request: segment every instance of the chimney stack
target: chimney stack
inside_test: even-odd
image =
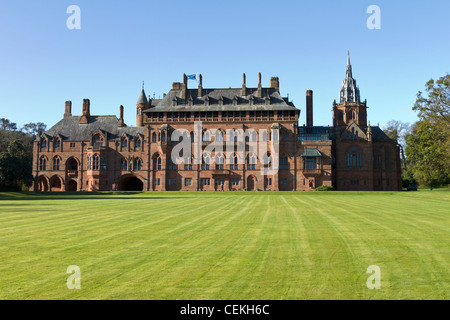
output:
[[[199,74],[199,80],[198,91],[198,95],[196,96],[201,97],[202,95],[202,76],[203,75]]]
[[[280,92],[279,89],[279,78],[277,77],[271,77],[270,82],[270,88],[277,89],[275,90],[279,93]]]
[[[185,100],[187,100],[187,96],[188,80],[186,74],[183,74],[183,81],[181,93],[181,98]]]
[[[125,126],[124,121],[124,109],[123,105],[120,105],[120,111],[118,125],[119,127],[123,127]]]
[[[65,104],[65,109],[64,118],[72,116],[71,111],[72,106],[72,102],[70,101],[66,101]]]
[[[261,78],[261,74],[259,71],[258,76],[258,87],[256,92],[256,96],[260,98],[262,97],[262,89]]]
[[[306,93],[306,123],[307,127],[312,127],[313,125],[313,91],[311,90],[307,90]]]
[[[245,96],[247,95],[246,92],[246,75],[247,74],[243,73],[243,80],[241,92],[241,96]]]
[[[83,99],[82,118],[81,116],[80,123],[81,124],[86,124],[89,122],[90,112],[90,100],[88,99]]]

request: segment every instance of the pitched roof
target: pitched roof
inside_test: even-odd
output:
[[[88,124],[79,124],[81,116],[71,116],[69,117],[65,117],[47,131],[45,133],[50,136],[54,137],[59,134],[66,140],[71,141],[87,141],[92,138],[92,134],[98,130],[108,133],[108,139],[116,139],[122,136],[124,133],[131,136],[135,136],[138,134],[144,134],[145,127],[119,127],[117,116],[90,116]]]
[[[219,111],[244,111],[285,110],[298,110],[294,105],[285,98],[281,97],[277,90],[273,88],[263,88],[261,91],[262,97],[256,97],[257,88],[247,88],[245,97],[241,95],[242,88],[217,88],[213,89],[202,89],[202,96],[198,96],[198,89],[187,89],[186,95],[187,99],[182,99],[181,90],[170,90],[168,94],[151,108],[144,111],[148,113],[157,112],[172,112]],[[266,104],[266,99],[270,99],[270,104]],[[233,100],[238,100],[235,106]],[[253,100],[253,104],[250,104],[250,100]],[[191,99],[192,105],[188,104]],[[176,100],[176,105],[173,104]],[[208,99],[208,105],[206,102]]]

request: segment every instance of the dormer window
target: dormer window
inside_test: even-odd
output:
[[[178,104],[178,102],[177,97],[174,97],[172,101],[172,106],[177,106]]]
[[[54,148],[60,148],[61,144],[61,142],[59,138],[56,138],[54,142]]]
[[[194,100],[191,95],[189,98],[188,104],[189,106],[193,106],[194,102]]]
[[[218,103],[220,105],[218,106],[223,106],[224,101],[223,96],[221,96]]]
[[[238,97],[236,96],[234,96],[233,101],[233,106],[237,106],[238,102]]]
[[[99,135],[96,135],[93,140],[93,146],[96,147],[100,147],[104,146],[104,140],[103,136]]]
[[[205,106],[209,106],[210,104],[210,100],[209,96],[206,96],[205,101]]]
[[[254,96],[252,96],[254,95],[250,96],[249,100],[249,104],[252,105],[254,105]]]
[[[268,94],[265,98],[265,105],[270,105],[271,101],[270,97]]]
[[[45,149],[46,147],[47,149],[47,141],[45,138],[42,142],[41,140],[41,151]]]
[[[122,148],[126,148],[128,144],[128,142],[126,138],[122,138],[121,142],[121,146]]]

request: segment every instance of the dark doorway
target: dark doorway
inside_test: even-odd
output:
[[[132,176],[128,176],[130,177],[122,177],[119,183],[118,188],[119,191],[143,191],[144,186],[142,181],[136,177]]]
[[[70,191],[73,192],[77,191],[77,182],[74,180],[70,180],[69,182],[68,180],[66,187],[66,191]]]

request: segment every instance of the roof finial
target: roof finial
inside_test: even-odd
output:
[[[349,51],[348,49],[348,54],[347,65],[350,65],[350,58]]]
[[[144,90],[144,81],[142,81],[142,90]]]

